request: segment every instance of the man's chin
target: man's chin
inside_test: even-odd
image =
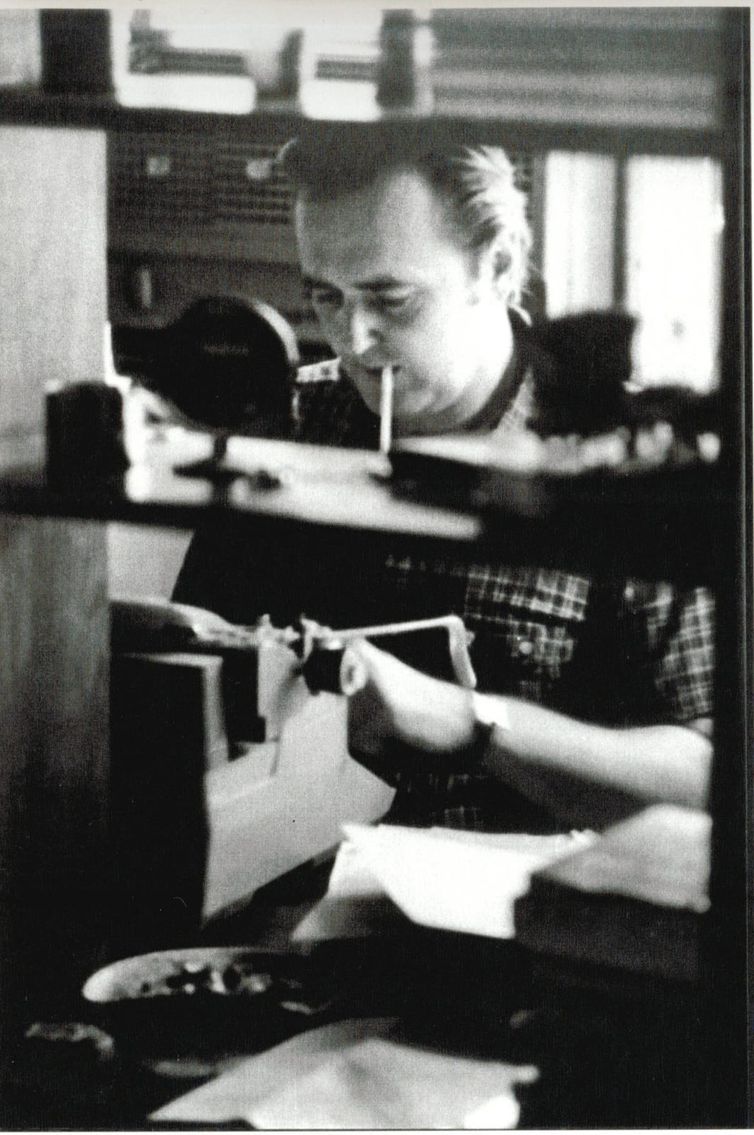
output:
[[[394,431],[415,432],[420,431],[423,418],[430,411],[426,401],[417,396],[418,392],[405,388],[406,374],[398,367],[394,367],[394,385],[392,405]],[[376,415],[380,415],[382,384],[382,368],[371,368],[357,367],[349,368],[347,364],[342,364],[342,369],[353,384],[367,408]]]

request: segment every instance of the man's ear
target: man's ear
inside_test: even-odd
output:
[[[501,298],[507,302],[511,295],[511,278],[512,258],[509,250],[503,246],[502,241],[498,240],[491,247],[491,267],[493,283]]]
[[[504,301],[509,301],[511,294],[510,276],[512,263],[510,254],[501,241],[497,240],[485,248],[481,254],[479,261],[479,278],[488,282]]]

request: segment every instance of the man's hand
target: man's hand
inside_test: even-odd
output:
[[[439,756],[465,750],[475,739],[475,716],[470,691],[421,673],[363,640],[349,644],[363,662],[368,675],[365,687],[349,699],[349,746],[354,752],[374,757],[388,757],[392,746],[408,746],[428,754]]]

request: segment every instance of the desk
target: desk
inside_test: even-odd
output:
[[[249,1055],[304,1028],[343,1018],[400,1017],[402,1034],[412,1043],[539,1068],[540,1080],[520,1092],[523,1128],[689,1127],[710,1124],[705,1038],[700,1023],[700,990],[694,982],[647,978],[637,981],[615,969],[608,972],[535,954],[516,943],[423,929],[407,921],[390,935],[321,944],[311,954],[317,972],[339,994],[336,1008],[319,1019],[290,1018],[290,1029],[239,1040],[237,1017],[230,1032],[235,1056]],[[69,1125],[86,1129],[170,1127],[147,1118],[150,1113],[205,1081],[228,1064],[228,1050],[218,1053],[202,1043],[194,1054],[183,1036],[180,1061],[167,1050],[162,1063],[141,1059],[126,1047],[112,1068],[79,1065],[74,1096],[70,1092],[71,1062],[57,1083],[59,1091],[19,1102],[19,1115],[38,1121],[19,1125]],[[331,862],[323,859],[260,891],[244,910],[209,923],[201,936],[202,944],[252,944],[259,949],[286,950],[292,929],[323,893]]]

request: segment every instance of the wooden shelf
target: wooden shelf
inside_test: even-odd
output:
[[[479,520],[472,513],[393,498],[386,483],[379,478],[387,471],[385,460],[377,451],[348,450],[265,439],[231,438],[228,453],[228,463],[245,475],[229,483],[214,485],[208,480],[176,474],[173,467],[209,456],[211,445],[208,435],[175,429],[164,439],[158,436],[148,444],[145,459],[116,477],[85,476],[63,482],[49,480],[44,469],[42,438],[0,444],[0,508],[2,512],[133,522],[140,524],[191,528],[214,513],[222,513],[235,519],[319,527],[333,532],[365,529],[372,532],[465,544],[477,541],[483,529]],[[278,487],[265,487],[271,476],[283,481]]]
[[[122,95],[131,102],[137,93],[139,108],[118,103],[118,76],[111,74],[107,22],[67,13],[41,22],[40,46],[43,63],[39,83],[0,89],[0,122],[33,125],[91,127],[109,130],[211,130],[240,136],[251,122],[256,136],[267,120],[277,136],[326,126],[347,130],[462,130],[464,138],[491,136],[510,147],[537,150],[568,148],[654,153],[715,154],[726,131],[726,72],[729,49],[743,25],[743,13],[734,9],[465,9],[434,10],[429,21],[431,49],[426,62],[412,64],[412,22],[385,32],[369,66],[351,74],[334,69],[326,47],[311,47],[312,56],[292,79],[297,94],[287,100],[258,92],[253,112],[240,114],[148,107],[151,88]],[[71,53],[71,41],[78,27],[80,52]],[[145,84],[160,83],[160,74],[143,75]],[[139,86],[141,75],[130,73],[123,81]],[[185,63],[187,85],[191,81],[190,63]],[[249,105],[254,99],[251,76]]]
[[[188,529],[221,514],[240,524],[253,524],[260,529],[280,528],[321,530],[324,538],[359,537],[419,549],[443,546],[461,557],[503,554],[510,563],[531,563],[574,570],[704,583],[715,579],[725,500],[717,467],[697,465],[628,476],[532,477],[497,471],[485,486],[454,483],[453,493],[445,492],[441,478],[417,481],[402,475],[404,468],[396,454],[397,477],[385,481],[386,460],[375,451],[338,449],[265,439],[232,438],[228,461],[246,475],[215,487],[207,480],[175,474],[174,466],[209,455],[210,441],[203,434],[175,429],[169,438],[150,441],[145,460],[119,476],[54,482],[45,475],[41,440],[0,444],[0,510],[9,513],[123,522]],[[263,482],[278,475],[282,483],[273,488],[257,482],[259,473]]]
[[[258,141],[267,123],[272,140],[311,132],[337,134],[346,146],[367,134],[421,132],[422,139],[437,135],[457,135],[465,140],[502,144],[509,148],[542,153],[556,148],[604,152],[693,155],[706,156],[722,151],[722,128],[711,125],[686,129],[674,122],[661,125],[601,122],[570,123],[546,118],[532,120],[521,114],[510,116],[501,99],[489,98],[475,110],[462,102],[455,110],[443,109],[427,115],[410,112],[382,112],[371,121],[348,117],[348,100],[343,101],[343,118],[319,118],[304,113],[295,103],[260,105],[249,115],[191,111],[167,108],[138,108],[121,105],[114,96],[76,94],[48,95],[36,88],[0,88],[0,124],[9,125],[125,131],[199,133],[209,131],[240,139],[250,134]],[[453,106],[452,100],[445,99],[446,106]]]

